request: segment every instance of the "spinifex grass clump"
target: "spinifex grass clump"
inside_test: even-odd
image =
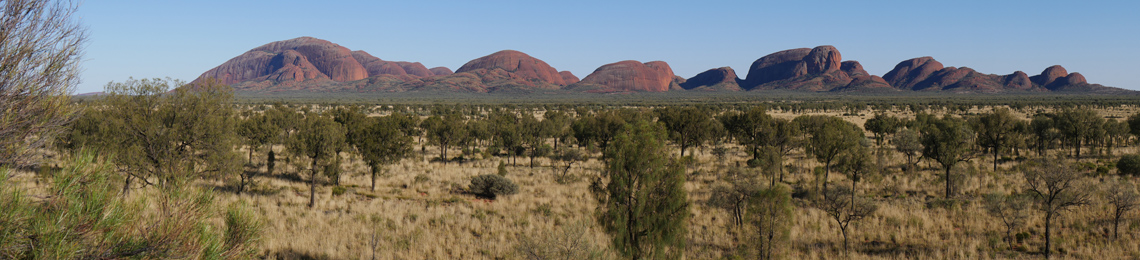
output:
[[[251,213],[237,206],[230,207],[224,214],[224,227],[216,227],[211,220],[214,201],[211,192],[188,188],[155,190],[156,196],[124,198],[117,187],[122,178],[111,170],[111,165],[87,153],[66,161],[62,169],[52,173],[45,194],[30,194],[10,182],[0,185],[0,205],[4,209],[0,214],[0,259],[111,259],[137,257],[152,258],[247,259],[254,257],[258,248],[256,244],[260,239],[261,224]],[[11,171],[0,171],[0,179],[6,179]],[[147,200],[153,200],[154,209],[145,207]]]

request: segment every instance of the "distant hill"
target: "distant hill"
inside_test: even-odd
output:
[[[580,79],[568,71],[559,71],[542,60],[514,50],[499,51],[470,61],[454,71],[445,67],[428,68],[419,62],[387,61],[360,50],[354,51],[325,40],[308,36],[271,43],[255,48],[203,73],[197,80],[215,78],[241,92],[390,92],[433,91],[479,93],[499,92],[550,93],[620,93],[686,91],[719,92],[781,90],[809,92],[894,92],[905,91],[973,93],[1059,92],[1074,93],[1119,93],[1132,91],[1089,83],[1080,73],[1070,73],[1058,64],[1033,77],[1020,70],[1007,75],[985,74],[966,67],[945,67],[931,57],[921,57],[903,61],[882,77],[867,73],[858,61],[844,60],[838,49],[832,46],[793,49],[775,52],[754,61],[742,80],[731,67],[714,68],[687,79],[675,75],[667,62],[622,61],[604,65]]]

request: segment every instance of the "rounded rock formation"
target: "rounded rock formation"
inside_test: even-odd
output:
[[[557,70],[549,65],[545,62],[521,52],[512,50],[504,50],[468,62],[455,71],[455,73],[460,73],[482,69],[491,70],[500,69],[514,74],[527,80],[536,79],[558,85],[567,85]]]
[[[674,75],[669,65],[662,61],[656,61],[644,63],[631,60],[626,60],[601,66],[592,73],[580,81],[579,84],[590,84],[602,86],[611,91],[665,92],[669,90],[670,86],[674,79]]]
[[[444,67],[440,66],[442,67],[434,67],[430,69],[429,70],[434,74],[432,75],[441,76],[445,76],[453,74],[453,71],[448,68]]]
[[[580,81],[580,79],[571,72],[569,71],[560,71],[559,73],[567,85],[576,83]]]
[[[214,78],[225,84],[232,84],[244,81],[258,79],[276,79],[297,80],[301,74],[306,79],[326,77],[336,81],[350,81],[362,79],[368,76],[368,72],[353,56],[351,52],[346,48],[328,41],[310,37],[302,37],[294,39],[270,43],[253,49],[218,66],[202,74],[198,79]],[[274,60],[280,61],[277,65],[284,66],[288,64],[293,64],[298,67],[315,69],[316,72],[305,69],[298,70],[289,68],[282,71],[282,67],[273,67],[269,64]],[[300,64],[298,58],[302,56],[309,65]]]

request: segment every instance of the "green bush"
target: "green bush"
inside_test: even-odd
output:
[[[1116,165],[1118,169],[1118,174],[1140,175],[1140,155],[1134,154],[1129,155],[1125,155],[1120,158]]]
[[[332,188],[332,195],[337,196],[343,195],[347,190],[345,187],[341,186],[336,186]]]
[[[518,190],[518,186],[510,180],[502,176],[490,174],[477,176],[472,179],[469,188],[472,193],[484,197],[494,199],[500,195],[509,195],[516,194]]]

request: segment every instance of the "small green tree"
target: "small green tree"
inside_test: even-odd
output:
[[[785,185],[776,185],[759,191],[748,199],[748,217],[750,225],[754,231],[749,241],[748,246],[757,252],[756,259],[780,259],[781,252],[785,251],[790,240],[790,233],[794,218],[794,206],[791,201],[791,192]]]
[[[255,150],[262,146],[270,144],[275,137],[279,134],[280,130],[271,122],[269,117],[264,114],[256,114],[248,117],[240,123],[237,129],[237,134],[244,138],[249,151],[248,163],[252,164],[253,155]],[[252,174],[256,171],[244,171],[240,175],[240,181],[237,193],[240,195],[247,185],[247,181],[253,178]]]
[[[813,127],[808,128],[808,133],[812,136],[808,140],[811,147],[811,151],[818,161],[825,164],[825,172],[822,180],[823,190],[827,189],[828,181],[828,177],[831,170],[832,164],[837,157],[846,150],[858,145],[860,140],[864,139],[863,131],[856,125],[837,117],[830,116],[818,119],[818,125]]]
[[[162,188],[172,188],[194,178],[210,175],[236,173],[240,167],[240,158],[234,149],[238,141],[235,131],[237,124],[236,112],[232,105],[233,96],[231,87],[209,80],[191,84],[184,84],[180,81],[159,79],[141,80],[130,79],[121,83],[108,83],[103,111],[108,127],[101,144],[108,148],[106,152],[114,155],[115,163],[125,169],[124,192],[129,191],[132,179],[140,180],[144,185],[156,184]],[[173,91],[169,90],[172,85],[176,87]]]
[[[464,121],[460,114],[454,113],[443,115],[434,115],[424,120],[421,124],[421,128],[423,128],[427,134],[427,137],[430,142],[439,146],[440,152],[440,159],[446,164],[449,159],[447,156],[447,150],[453,145],[462,140],[465,134]]]
[[[877,146],[881,146],[888,135],[892,135],[896,133],[902,125],[900,119],[896,117],[886,115],[880,112],[875,114],[873,117],[865,122],[863,127],[874,134],[875,141]]]
[[[910,129],[902,129],[892,139],[891,143],[895,145],[895,149],[906,156],[906,163],[904,169],[909,172],[913,168],[916,163],[914,159],[923,149],[920,137],[918,132]]]
[[[310,199],[308,207],[313,208],[315,205],[315,194],[316,180],[319,176],[318,171],[323,166],[327,166],[339,161],[336,157],[336,150],[338,146],[344,146],[345,130],[337,123],[330,118],[326,116],[315,114],[308,114],[305,118],[294,137],[288,142],[288,147],[291,153],[304,156],[310,160]]]
[[[663,142],[666,136],[665,131],[658,125],[639,119],[615,136],[612,146],[606,150],[606,176],[608,180],[598,195],[600,208],[599,221],[604,230],[613,236],[613,245],[622,255],[631,259],[656,258],[679,258],[683,250],[686,220],[690,214],[684,184],[684,168],[679,162],[668,157],[668,150]]]
[[[397,121],[390,116],[367,120],[357,134],[353,144],[362,155],[363,159],[370,169],[371,179],[371,189],[375,191],[376,183],[376,179],[380,169],[385,165],[396,163],[410,155],[412,152],[412,138],[399,130]]]
[[[1020,120],[1014,117],[1008,109],[1002,108],[998,108],[991,112],[982,114],[970,121],[974,131],[977,135],[976,141],[979,146],[989,149],[993,157],[993,170],[997,171],[998,159],[1001,150],[1009,148],[1014,142],[1015,132]]]
[[[659,122],[663,123],[669,132],[669,138],[680,147],[681,156],[684,157],[686,150],[691,147],[699,147],[709,140],[717,130],[715,128],[719,126],[712,118],[709,111],[705,111],[692,106],[680,107],[667,107],[656,111]]]
[[[1099,131],[1104,131],[1101,128],[1104,124],[1105,119],[1097,115],[1096,111],[1086,108],[1067,108],[1058,113],[1054,122],[1056,127],[1060,132],[1071,144],[1075,152],[1074,157],[1079,159],[1080,155],[1081,147],[1088,142],[1095,140],[1095,137]]]
[[[972,145],[974,134],[965,123],[962,119],[953,117],[948,114],[939,119],[934,119],[926,126],[920,128],[923,148],[923,157],[929,158],[939,163],[942,167],[944,171],[945,191],[945,198],[951,198],[953,189],[952,190],[951,170],[957,163],[970,160],[973,155]]]

